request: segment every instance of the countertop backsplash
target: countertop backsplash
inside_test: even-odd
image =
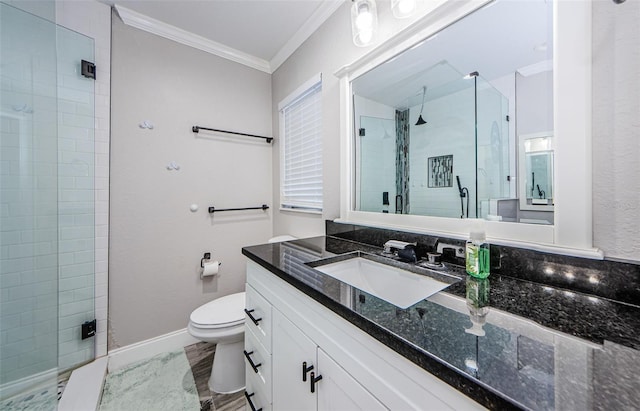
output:
[[[597,296],[633,305],[640,305],[640,264],[628,263],[606,260],[598,260],[547,253],[527,249],[491,244],[491,273],[549,285],[555,287]],[[456,239],[438,237],[430,235],[391,230],[351,224],[338,223],[326,220],[326,235],[380,247],[390,239],[417,243],[416,250],[418,257],[425,256],[427,252],[434,252],[438,241],[454,245],[464,246],[464,241]],[[464,266],[464,259],[456,257],[452,254],[443,254],[442,259],[446,262]]]

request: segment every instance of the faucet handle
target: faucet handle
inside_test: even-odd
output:
[[[416,242],[412,243],[405,242],[397,240],[388,240],[384,245],[384,252],[387,253],[391,253],[393,249],[402,250],[415,247],[417,244]]]

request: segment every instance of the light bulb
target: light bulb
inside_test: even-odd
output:
[[[368,6],[363,4],[360,8],[355,24],[358,29],[371,29],[373,18]]]
[[[362,29],[359,34],[359,38],[362,43],[364,44],[368,44],[371,40],[373,36],[373,31],[370,27],[369,29]]]
[[[351,20],[353,41],[356,46],[363,47],[371,43],[376,41],[378,21],[377,20],[377,10],[375,0],[353,0],[353,5],[351,9]]]
[[[392,2],[392,9],[393,13],[396,18],[405,18],[410,16],[414,13],[416,6],[416,0],[396,0]]]

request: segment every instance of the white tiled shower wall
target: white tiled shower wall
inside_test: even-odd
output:
[[[44,20],[28,26],[27,17],[22,13],[3,7],[2,24],[4,30],[17,33],[13,42],[3,42],[3,62],[0,74],[0,86],[2,90],[1,112],[0,166],[3,170],[0,185],[0,263],[2,268],[0,306],[0,337],[2,341],[0,388],[4,389],[7,383],[55,369],[57,361],[57,237],[56,222],[57,218],[56,137],[56,100],[55,27]]]
[[[94,227],[80,214],[69,220],[61,221],[60,234],[61,277],[60,284],[60,369],[91,359],[95,348],[95,357],[107,355],[107,302],[108,280],[109,167],[110,106],[111,12],[110,7],[94,1],[56,1],[56,21],[60,25],[94,39],[94,62],[97,68],[94,86],[94,121],[88,123],[82,112],[82,105],[66,106],[70,110],[75,109],[75,113],[63,117],[61,128],[72,133],[66,135],[73,141],[73,132],[78,132],[80,137],[87,133],[94,136],[93,189],[85,188],[88,180],[76,177],[72,187],[67,194],[70,200],[86,200],[86,195],[94,195]],[[85,299],[89,291],[82,284],[88,280],[86,272],[90,269],[91,262],[84,262],[90,253],[85,249],[93,240],[94,249],[94,273],[95,317],[97,321],[97,335],[83,342],[79,339],[79,325],[85,312],[90,311]],[[82,139],[75,141],[79,161],[83,155]],[[68,271],[62,269],[63,256],[66,252],[65,258],[73,258],[73,264],[68,264]],[[75,289],[71,294],[63,294],[63,286]],[[68,243],[63,239],[66,235],[74,237],[73,242]],[[70,88],[71,98],[79,90]],[[71,181],[60,181],[61,187]],[[63,279],[63,272],[69,275]]]
[[[93,38],[95,42],[41,20],[35,28],[12,43],[17,55],[28,56],[30,48],[35,48],[32,58],[15,58],[11,65],[3,61],[2,80],[2,162],[3,172],[0,213],[2,232],[1,246],[3,271],[2,282],[2,385],[54,369],[62,370],[106,354],[108,226],[110,77],[110,8],[98,2],[56,1],[56,20],[58,24]],[[95,62],[98,68],[96,83],[80,76],[78,56]],[[80,337],[80,323],[93,318],[98,320],[96,337],[82,341]],[[3,56],[9,56],[10,50],[4,49]],[[29,26],[32,20],[17,25]],[[56,40],[60,46],[56,56]],[[51,20],[50,12],[44,16]]]

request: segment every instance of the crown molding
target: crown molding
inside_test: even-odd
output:
[[[270,74],[272,73],[271,67],[268,61],[208,39],[152,18],[118,5],[114,5],[115,8],[123,22],[128,25],[174,41],[218,56],[247,66]]]
[[[332,15],[338,8],[344,4],[344,0],[332,0],[328,1],[323,1],[321,4],[299,29],[276,54],[270,61],[271,72],[275,71]]]

